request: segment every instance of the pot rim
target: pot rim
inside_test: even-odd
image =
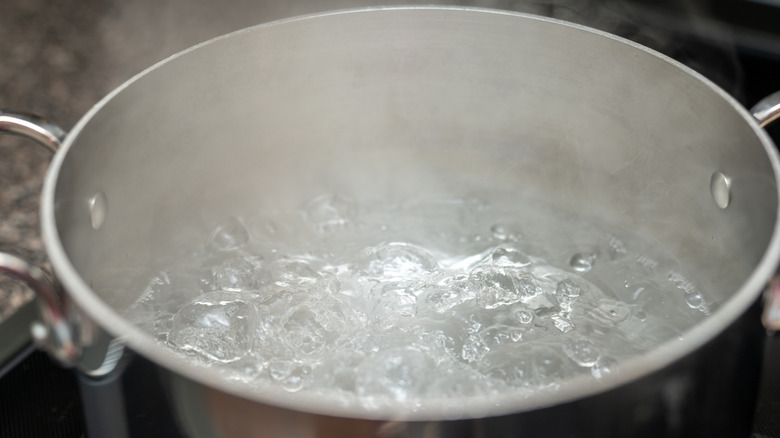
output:
[[[761,142],[773,170],[779,206],[780,199],[780,158],[770,138],[749,112],[731,96],[699,73],[665,55],[621,37],[592,28],[556,19],[518,12],[472,7],[440,6],[394,6],[350,9],[311,14],[278,20],[250,27],[217,37],[173,55],[145,69],[105,96],[82,117],[70,132],[52,161],[44,182],[40,211],[44,244],[57,276],[70,296],[85,313],[109,333],[122,339],[134,350],[167,369],[202,384],[252,401],[300,411],[343,417],[392,420],[440,420],[464,418],[475,418],[527,411],[572,401],[612,389],[661,369],[694,351],[726,329],[756,301],[775,271],[780,259],[780,207],[776,213],[774,231],[762,258],[742,286],[710,316],[687,331],[682,338],[668,341],[654,349],[623,362],[610,374],[596,381],[589,375],[582,375],[566,381],[566,385],[542,389],[530,396],[513,391],[498,395],[439,399],[430,399],[426,406],[406,405],[378,410],[364,406],[338,406],[327,395],[311,394],[300,395],[288,392],[279,387],[270,387],[262,391],[252,390],[245,385],[222,378],[217,371],[194,365],[168,350],[160,347],[152,337],[128,321],[96,295],[73,267],[60,240],[55,218],[55,193],[60,169],[70,149],[87,123],[115,96],[147,74],[174,59],[221,40],[258,29],[335,15],[390,13],[394,11],[447,11],[512,16],[528,20],[536,20],[589,32],[638,49],[672,65],[702,83],[728,103],[746,122]]]

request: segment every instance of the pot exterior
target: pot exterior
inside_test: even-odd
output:
[[[746,437],[750,435],[764,347],[765,332],[758,320],[761,306],[757,303],[730,327],[697,351],[659,371],[613,390],[588,398],[543,410],[485,421],[485,437],[553,436],[559,437]]]
[[[82,393],[90,400],[100,400],[102,404],[123,407],[123,411],[98,409],[86,411],[91,437],[128,436],[211,438],[368,438],[508,438],[671,437],[746,437],[750,435],[761,364],[765,333],[757,321],[761,306],[757,303],[722,334],[685,358],[659,371],[624,386],[593,396],[560,405],[523,413],[478,419],[429,422],[380,421],[332,417],[305,413],[252,402],[199,384],[175,374],[139,356],[132,357],[126,367],[119,368],[113,375],[96,380],[83,376]]]

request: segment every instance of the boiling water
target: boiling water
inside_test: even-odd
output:
[[[125,314],[168,346],[203,366],[219,368],[225,376],[258,387],[279,386],[287,390],[329,394],[334,403],[381,406],[390,403],[416,403],[428,398],[467,396],[554,387],[569,377],[585,373],[601,379],[623,359],[639,354],[681,334],[709,313],[707,298],[662,249],[598,223],[539,208],[501,208],[473,199],[439,199],[390,204],[357,203],[341,196],[321,195],[296,211],[225,220],[190,253],[152,278],[142,296]]]

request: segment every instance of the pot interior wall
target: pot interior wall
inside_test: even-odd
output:
[[[761,258],[774,228],[777,204],[776,181],[760,140],[733,105],[708,85],[660,57],[604,35],[535,18],[489,12],[421,9],[347,13],[258,27],[202,46],[157,67],[123,88],[77,130],[56,185],[56,218],[62,242],[75,268],[108,304],[122,309],[142,293],[141,274],[156,271],[206,237],[215,224],[228,217],[296,207],[321,193],[338,193],[360,200],[400,200],[419,195],[473,196],[495,203],[522,203],[535,200],[623,227],[658,242],[695,276],[719,303],[738,289]],[[710,176],[718,170],[732,178],[732,205],[718,209],[710,193]],[[108,200],[108,218],[98,231],[89,226],[88,199],[102,191]]]

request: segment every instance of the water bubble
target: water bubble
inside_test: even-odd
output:
[[[684,294],[684,298],[687,305],[691,308],[697,309],[701,307],[703,302],[702,296],[696,291],[694,290],[692,291],[686,291]]]
[[[536,278],[530,273],[520,272],[511,272],[515,285],[522,299],[527,300],[537,296],[542,293],[542,290],[538,283]]]
[[[512,341],[511,331],[510,327],[503,325],[494,325],[479,332],[478,336],[481,341],[481,343],[490,349],[500,348],[501,344],[506,344]]]
[[[537,329],[545,333],[549,332],[549,328],[545,325],[541,324],[534,324],[534,329]]]
[[[571,321],[564,317],[560,315],[552,315],[550,319],[553,321],[553,326],[561,332],[563,333],[567,333],[573,330],[574,326]]]
[[[288,259],[281,259],[273,262],[268,268],[271,276],[276,285],[281,286],[312,285],[320,281],[324,278],[304,260]]]
[[[391,242],[372,248],[364,252],[360,265],[361,272],[367,276],[384,280],[399,279],[406,280],[416,278],[424,278],[435,272],[438,268],[438,264],[431,254],[419,247],[411,244],[399,242]]]
[[[281,328],[281,321],[285,308],[281,311],[273,310],[269,306],[262,304],[256,305],[257,320],[251,333],[253,340],[253,346],[254,354],[260,358],[268,360],[282,358],[286,358],[292,355],[283,338],[283,334]]]
[[[560,281],[557,285],[555,294],[561,297],[576,298],[580,296],[582,292],[582,288],[570,279],[565,279]]]
[[[680,273],[675,271],[670,271],[667,276],[668,280],[673,283],[677,287],[686,292],[696,291],[696,286]]]
[[[238,218],[233,217],[219,223],[211,234],[209,241],[209,247],[213,250],[220,252],[231,251],[244,247],[247,243],[249,239],[249,233],[242,223]]]
[[[547,383],[552,383],[561,382],[563,378],[571,373],[571,369],[561,354],[551,348],[538,348],[533,351],[533,360],[534,370],[538,377],[542,378]]]
[[[363,361],[357,369],[356,391],[359,395],[387,397],[396,400],[403,401],[425,392],[429,382],[434,380],[437,373],[437,368],[433,362],[426,354],[412,347],[397,347],[383,350]]]
[[[271,361],[268,365],[268,369],[271,379],[278,381],[289,375],[293,369],[297,365],[293,362],[288,360],[277,360]]]
[[[499,240],[505,240],[508,238],[508,234],[507,230],[503,226],[496,224],[497,225],[493,225],[490,229],[493,236],[495,238]]]
[[[356,389],[357,370],[361,362],[365,359],[366,355],[359,351],[350,351],[341,350],[331,352],[328,356],[324,358],[321,365],[313,369],[314,373],[313,380],[320,385],[333,388],[348,393],[354,393]]]
[[[596,364],[601,356],[600,350],[591,342],[587,340],[582,339],[578,340],[571,340],[566,342],[562,348],[566,355],[579,365],[585,367],[590,367]]]
[[[658,266],[658,262],[655,260],[645,255],[639,255],[636,259],[637,263],[643,268],[644,272],[648,274],[652,274]]]
[[[476,314],[472,314],[468,316],[467,326],[468,324],[467,331],[469,334],[473,334],[478,333],[481,328],[482,328],[483,324],[480,319]]]
[[[616,260],[626,255],[627,254],[627,250],[624,242],[615,236],[611,235],[608,235],[609,256],[611,260]]]
[[[268,272],[263,269],[263,261],[262,257],[256,256],[234,256],[216,265],[211,268],[212,276],[212,288],[215,290],[226,290],[230,291],[253,290],[259,289],[264,285],[270,282],[270,276]]]
[[[249,383],[257,379],[264,370],[263,364],[255,358],[250,356],[247,356],[227,364],[223,373],[227,379],[245,383]]]
[[[515,312],[515,315],[518,320],[521,324],[530,324],[533,319],[533,317],[532,313],[524,310],[520,310],[520,311]]]
[[[616,359],[606,356],[602,356],[595,364],[591,366],[591,373],[596,379],[601,379],[613,373],[618,363]]]
[[[614,327],[619,323],[627,319],[631,312],[629,307],[624,303],[614,300],[604,299],[599,302],[596,308],[591,311],[590,315],[594,319],[610,327]]]
[[[252,321],[256,318],[253,306],[246,302],[247,295],[230,292],[212,292],[197,298],[180,309],[173,318],[169,340],[178,350],[208,360],[225,363],[235,361],[244,357],[251,348],[252,342],[250,331]]]
[[[575,270],[579,272],[589,272],[593,267],[595,263],[596,259],[596,254],[592,253],[577,253],[572,256],[569,263],[571,267]]]
[[[286,342],[293,351],[299,351],[304,354],[312,354],[322,351],[326,343],[325,337],[326,331],[317,320],[316,314],[307,306],[302,306],[295,309],[283,319],[283,323],[282,327]]]
[[[315,226],[317,230],[324,233],[328,233],[344,229],[355,219],[357,210],[355,202],[345,197],[331,194],[327,194],[315,198],[308,203],[304,209],[304,218]]]
[[[468,363],[480,362],[490,350],[490,349],[480,337],[475,335],[471,335],[464,341],[461,354],[461,358]]]
[[[538,317],[545,317],[562,312],[562,307],[559,301],[551,291],[547,290],[547,293],[542,293],[524,300],[523,303],[526,308],[532,311]]]
[[[541,289],[532,274],[500,267],[482,266],[472,270],[469,280],[473,288],[486,309],[493,309],[500,306],[515,303],[523,299],[528,299],[541,293]]]
[[[386,330],[395,327],[400,319],[412,317],[417,314],[417,297],[414,292],[416,288],[403,283],[380,283],[371,290],[372,308],[371,306],[370,319],[382,329]]]
[[[644,287],[639,287],[634,290],[634,291],[631,296],[632,301],[636,302],[642,295],[647,289]]]
[[[333,299],[322,297],[290,308],[280,320],[281,330],[279,334],[291,352],[309,355],[321,353],[328,348],[333,348],[343,337],[351,335],[344,329],[355,321],[349,321],[350,317],[345,309],[337,303],[332,303]],[[323,305],[322,300],[331,301],[331,305]]]
[[[514,248],[504,247],[499,247],[490,254],[491,261],[494,265],[506,267],[523,267],[531,264],[531,259],[525,254]]]
[[[464,291],[457,289],[440,286],[427,286],[424,290],[422,294],[420,294],[426,306],[438,313],[443,313],[453,307],[466,301],[470,298]]]
[[[179,284],[173,285],[176,281],[172,279],[173,275],[167,270],[163,270],[154,275],[146,286],[140,298],[131,307],[135,315],[139,316],[143,316],[160,314],[160,316],[167,315],[171,316],[183,305],[189,302],[192,298],[200,293],[200,288],[197,281],[187,284]],[[147,318],[143,318],[142,321],[150,323],[154,321],[146,321]]]
[[[319,298],[320,295],[316,293],[317,291],[307,287],[301,286],[296,287],[268,287],[259,293],[258,298],[258,305],[268,309],[271,314],[277,318],[282,316],[290,309],[294,307],[305,303],[311,301],[313,297]]]
[[[270,375],[273,380],[279,383],[282,388],[290,392],[297,392],[311,384],[312,376],[312,371],[310,366],[301,364],[291,361],[273,361],[268,366]]]

